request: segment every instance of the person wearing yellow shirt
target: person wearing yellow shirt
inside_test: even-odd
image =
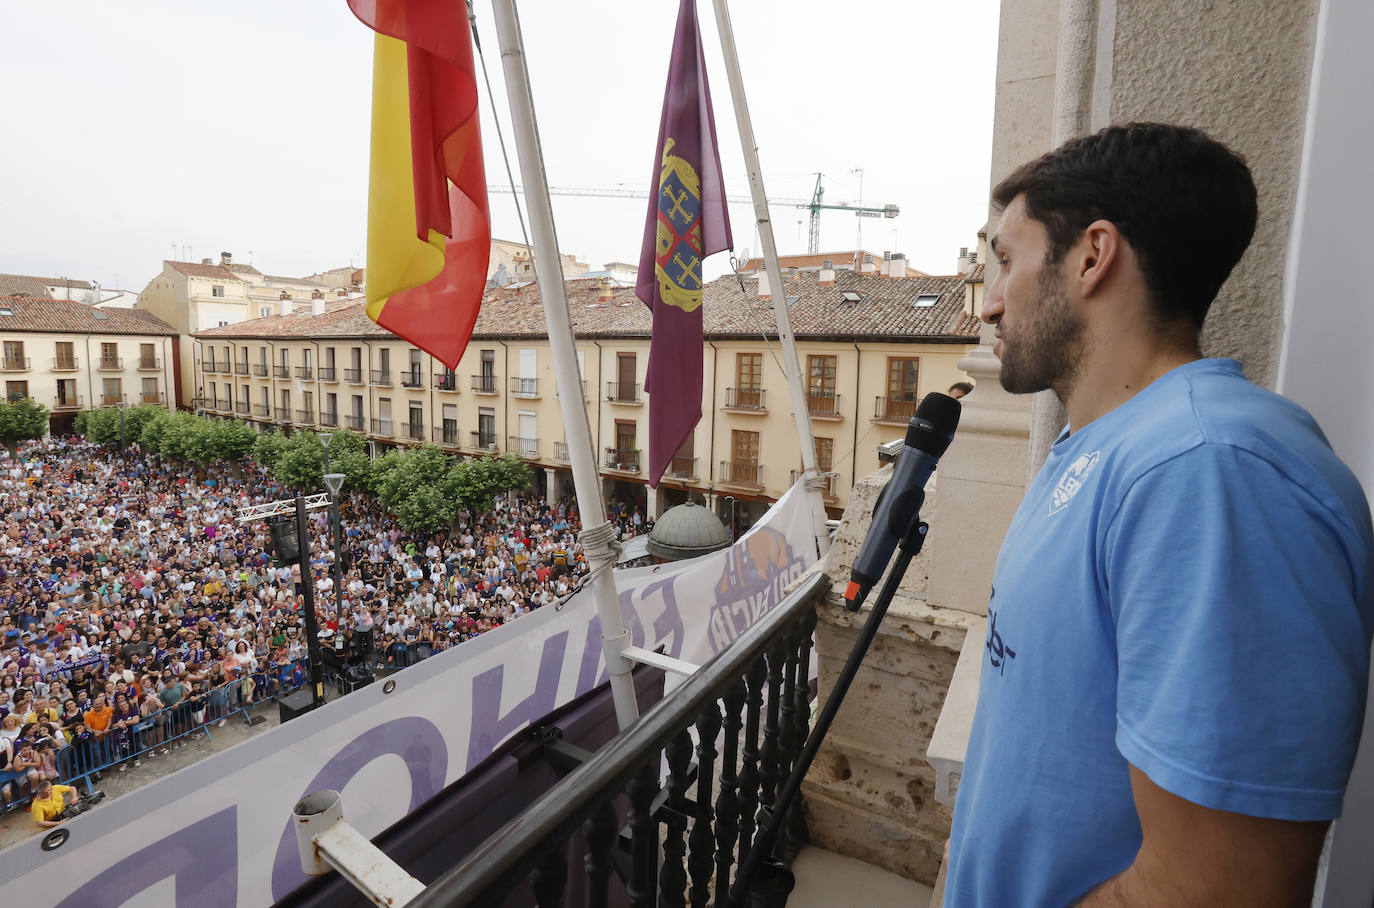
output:
[[[31,813],[35,823],[39,828],[46,829],[60,825],[63,821],[61,815],[68,807],[78,802],[77,790],[73,786],[57,785],[48,780],[43,780],[38,786],[31,804]]]

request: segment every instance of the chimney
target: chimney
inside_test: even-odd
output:
[[[601,277],[598,281],[598,303],[608,303],[612,300],[613,294],[613,284],[609,277]]]
[[[901,253],[896,253],[892,255],[889,270],[889,276],[895,278],[906,278],[906,262],[905,255]]]
[[[202,265],[211,265],[215,264],[212,258],[202,258]]]
[[[758,297],[761,299],[771,299],[771,292],[768,272],[765,268],[759,271],[758,288]]]
[[[977,253],[976,249],[972,252],[966,247],[961,247],[958,259],[958,274],[963,275],[968,273],[977,261]]]
[[[879,273],[882,276],[888,276],[890,272],[891,256],[891,251],[884,251]]]
[[[326,308],[325,300],[323,294],[317,291],[312,295],[311,308],[312,316],[321,316],[325,314]]]
[[[323,292],[317,289],[312,291],[312,299],[323,299]]]
[[[292,298],[286,291],[282,291],[279,298],[280,314],[284,315],[288,315],[292,314],[293,308]]]
[[[221,265],[226,266],[232,264],[232,254],[227,251],[221,251]]]
[[[835,282],[835,274],[833,262],[829,261],[824,261],[818,274],[818,286],[832,286]]]
[[[863,262],[860,271],[864,274],[874,274],[877,270],[877,266],[873,259],[872,255],[867,253],[863,253],[862,258]]]

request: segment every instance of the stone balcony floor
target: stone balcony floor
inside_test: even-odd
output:
[[[930,904],[932,893],[931,887],[904,878],[864,862],[816,847],[808,846],[802,849],[793,864],[797,884],[787,903],[788,908],[925,908]]]

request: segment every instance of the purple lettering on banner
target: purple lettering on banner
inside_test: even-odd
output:
[[[574,696],[578,696],[607,681],[610,676],[603,663],[603,647],[599,614],[589,620],[579,676]],[[618,598],[623,623],[629,633],[631,645],[644,647],[645,630],[634,607],[635,589],[621,590]]]
[[[556,707],[558,689],[569,633],[564,631],[545,639],[533,691],[504,715],[500,714],[505,665],[499,665],[474,677],[472,682],[471,723],[467,760],[464,772],[469,772],[492,752],[500,741],[521,727],[546,715]]]
[[[318,773],[299,796],[322,790],[343,791],[349,781],[366,766],[382,755],[395,755],[402,757],[409,772],[410,798],[406,814],[411,813],[443,788],[448,768],[447,746],[440,730],[429,720],[419,717],[406,717],[385,722],[366,731],[340,750]],[[274,860],[271,885],[274,900],[279,901],[307,880],[301,866],[298,846],[292,820],[288,817]],[[343,806],[347,817],[349,805],[345,802]]]
[[[654,621],[655,644],[664,644],[671,634],[672,643],[665,647],[665,653],[676,658],[681,656],[684,643],[685,630],[680,610],[675,594],[676,577],[671,577],[648,585],[641,591],[641,599],[646,601],[652,593],[660,591],[664,604],[664,609]]]
[[[237,903],[238,871],[236,807],[231,806],[170,834],[162,839],[122,859],[62,901],[57,908],[116,908],[132,901],[151,886],[168,877],[174,878],[176,905],[195,905],[199,908],[235,908]],[[48,878],[52,886],[61,886],[61,880]]]

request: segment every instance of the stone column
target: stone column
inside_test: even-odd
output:
[[[546,503],[551,507],[556,505],[558,498],[558,473],[556,469],[552,468],[545,468],[546,486]]]
[[[646,486],[647,493],[646,500],[646,519],[656,520],[660,516],[659,511],[659,490],[652,486]]]

